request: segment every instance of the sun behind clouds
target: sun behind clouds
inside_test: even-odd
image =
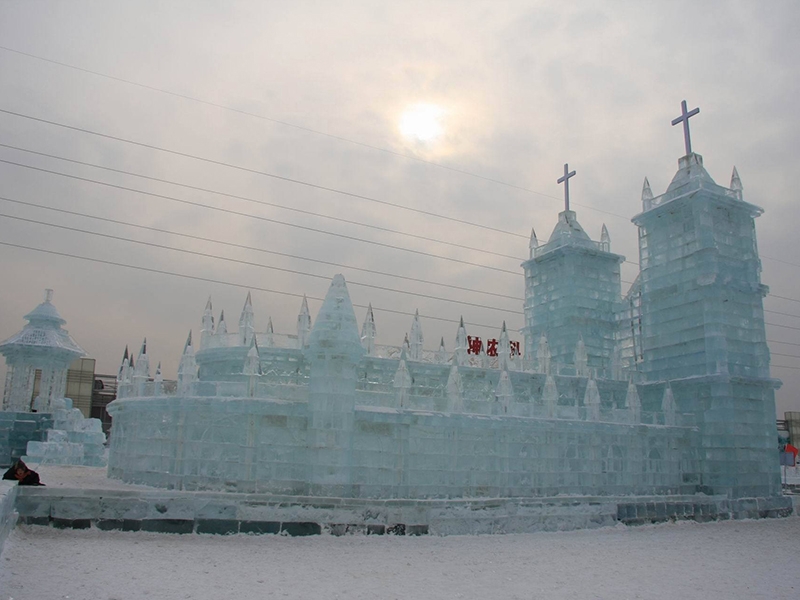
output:
[[[401,116],[399,123],[399,129],[404,138],[424,142],[432,142],[441,137],[444,132],[442,121],[446,111],[438,105],[426,103],[419,103],[407,107]]]

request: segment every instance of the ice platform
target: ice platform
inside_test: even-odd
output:
[[[409,499],[371,499],[167,490],[123,483],[106,477],[104,468],[71,466],[47,466],[38,469],[46,487],[19,487],[15,507],[22,523],[66,528],[97,528],[103,530],[152,531],[171,533],[233,534],[238,533],[300,535],[328,534],[339,535],[352,533],[414,535],[428,534],[443,535],[519,533],[581,529],[623,524],[630,525],[684,520],[705,521],[750,518],[785,517],[797,512],[791,496],[731,500],[723,496],[694,495],[668,496],[561,496],[533,498]]]

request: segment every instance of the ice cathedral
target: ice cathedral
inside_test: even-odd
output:
[[[567,494],[585,496],[658,496],[707,494],[731,498],[775,498],[781,494],[776,442],[774,390],[781,384],[770,376],[762,301],[768,289],[761,283],[754,220],[763,210],[745,201],[735,167],[729,188],[716,184],[691,148],[687,104],[673,124],[683,125],[686,151],[666,192],[655,197],[645,178],[641,213],[632,218],[639,231],[639,274],[626,295],[621,290],[620,265],[624,258],[612,252],[607,229],[593,242],[569,207],[569,167],[564,168],[565,207],[545,244],[532,234],[529,259],[522,264],[525,280],[524,354],[519,355],[503,326],[492,357],[482,347],[476,355],[462,321],[452,349],[424,350],[421,321],[416,315],[402,347],[378,346],[372,310],[368,310],[360,331],[343,276],[335,276],[314,323],[304,300],[293,335],[257,331],[249,294],[234,333],[222,314],[215,322],[210,299],[202,318],[201,335],[187,338],[175,387],[167,387],[158,368],[152,377],[146,344],[135,358],[126,354],[120,369],[118,399],[108,407],[113,419],[108,475],[124,481],[180,490],[207,490],[359,498],[529,498]]]

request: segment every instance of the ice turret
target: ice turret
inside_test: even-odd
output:
[[[197,365],[192,340],[192,333],[190,329],[178,368],[178,393],[181,395],[192,395],[192,390],[193,384],[197,379]]]
[[[641,403],[636,386],[631,379],[628,385],[626,399],[626,405],[630,414],[631,423],[638,424],[641,422]]]
[[[216,328],[215,335],[220,336],[227,335],[228,331],[227,330],[227,326],[224,315],[224,310],[222,310],[219,319],[218,323]]]
[[[304,294],[301,306],[300,312],[297,319],[297,334],[298,348],[302,349],[307,345],[309,336],[311,329],[311,317],[306,296]]]
[[[422,330],[419,318],[419,311],[416,310],[411,326],[410,347],[410,352],[409,356],[411,360],[418,361],[422,360],[423,354],[423,337]]]
[[[734,165],[732,172],[731,180],[730,185],[730,189],[734,191],[739,199],[742,199],[743,186],[739,175],[736,167]]]
[[[448,361],[448,357],[443,336],[441,339],[439,348],[436,354],[436,362],[440,364],[446,364]]]
[[[407,367],[405,353],[402,353],[398,368],[394,375],[393,386],[395,393],[398,407],[402,408],[408,406],[410,389],[412,384],[412,379]]]
[[[242,370],[243,375],[247,377],[248,387],[248,396],[254,397],[256,392],[257,380],[261,373],[260,356],[256,339],[254,336],[251,341],[250,348],[245,358]]]
[[[593,377],[590,377],[587,382],[587,386],[584,396],[583,403],[586,410],[586,419],[592,421],[596,421],[600,420],[600,415],[601,399],[597,385]]]
[[[206,348],[210,341],[210,337],[215,333],[215,326],[213,314],[213,309],[211,297],[209,297],[203,313],[201,333],[201,347]]]
[[[374,319],[373,309],[371,303],[368,306],[368,307],[364,322],[362,326],[361,335],[361,342],[367,356],[371,356],[375,354],[376,327]]]
[[[498,343],[498,368],[502,370],[513,370],[514,364],[511,355],[511,351],[510,342],[505,321],[503,321],[500,336]]]
[[[606,252],[610,252],[610,244],[611,242],[609,233],[606,224],[602,224],[601,233],[600,239],[601,249]]]
[[[494,412],[498,414],[509,414],[514,395],[512,384],[507,370],[502,370],[498,384],[495,393],[496,404],[497,408]]]
[[[531,233],[529,245],[530,254],[530,258],[533,258],[535,254],[535,250],[539,244],[534,228],[532,228]]]
[[[154,378],[153,396],[159,396],[163,394],[163,376],[161,366],[161,361],[157,365],[156,372]]]
[[[552,418],[557,417],[559,393],[558,392],[554,377],[547,373],[542,397],[544,406],[545,414],[548,418]]]
[[[446,385],[447,405],[447,411],[455,413],[464,411],[463,396],[463,384],[457,364],[452,365]]]
[[[464,324],[463,316],[461,316],[456,338],[456,344],[454,354],[454,365],[463,365],[467,364],[468,345],[467,336]]]
[[[353,434],[355,416],[356,368],[364,353],[355,314],[343,275],[335,275],[321,307],[314,325],[309,334],[304,354],[310,365],[307,438],[309,470],[312,493],[324,493],[330,495],[352,495],[351,483],[351,438]],[[301,319],[298,319],[298,332],[303,329]]]
[[[245,346],[249,346],[255,335],[254,320],[254,311],[252,305],[251,294],[248,290],[248,292],[239,321],[239,334],[240,338],[239,343]]]
[[[574,356],[574,361],[576,376],[583,377],[589,377],[588,358],[585,344],[581,335],[576,344]]]
[[[274,330],[272,320],[269,316],[267,327],[264,338],[264,347],[274,347]]]
[[[649,180],[645,176],[642,189],[641,198],[643,204],[648,202],[652,200],[654,196],[653,195]]]

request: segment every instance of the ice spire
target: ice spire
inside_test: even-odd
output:
[[[197,378],[197,368],[192,341],[192,331],[190,330],[188,335],[178,369],[178,393],[181,395],[192,395],[192,384]]]
[[[742,194],[743,188],[741,180],[736,167],[734,165],[732,172],[731,180],[730,185],[730,189],[734,191],[739,199],[742,199]]]
[[[411,326],[410,349],[410,359],[416,361],[421,361],[423,356],[423,336],[421,326],[419,319],[419,311],[416,310]]]
[[[490,368],[490,358],[486,352],[486,346],[481,340],[480,350],[478,355],[480,367],[485,368]]]
[[[498,407],[497,414],[509,414],[514,394],[508,371],[506,370],[502,370],[498,384],[495,391],[496,403]]]
[[[447,403],[447,408],[448,412],[464,412],[463,397],[463,383],[458,368],[457,364],[452,365],[446,385]]]
[[[256,391],[257,379],[261,374],[260,358],[256,338],[253,336],[250,347],[243,365],[242,372],[248,379],[248,397],[254,397]]]
[[[254,321],[254,314],[251,297],[251,294],[248,290],[248,292],[239,321],[239,328],[240,344],[248,347],[255,334]]]
[[[664,424],[668,426],[674,426],[676,423],[676,408],[674,396],[669,381],[667,383],[662,400],[662,411],[664,415]]]
[[[548,341],[545,333],[542,333],[539,342],[537,350],[537,357],[538,369],[540,373],[550,374],[551,364],[551,356]]]
[[[408,407],[409,395],[412,383],[412,379],[407,367],[405,357],[405,353],[403,352],[400,359],[398,368],[394,376],[393,384],[397,401],[397,405],[401,408]]]
[[[645,202],[653,199],[653,194],[651,188],[650,183],[647,177],[644,178],[641,196],[642,202],[645,203]]]
[[[219,336],[223,335],[227,335],[228,331],[227,330],[227,326],[224,315],[224,310],[222,310],[220,316],[218,323],[216,328],[215,335]]]
[[[603,251],[610,252],[610,242],[611,242],[609,233],[606,225],[604,223],[602,224],[600,240],[601,246]]]
[[[598,421],[600,418],[600,411],[601,399],[597,385],[593,377],[589,377],[583,401],[586,411],[586,419],[592,421]]]
[[[402,343],[401,351],[406,357],[407,358],[410,353],[410,344],[408,335],[407,332],[404,336],[403,345]]]
[[[201,340],[201,347],[206,348],[208,345],[210,336],[214,334],[215,329],[214,324],[213,309],[211,297],[209,297],[202,317]]]
[[[631,379],[627,389],[626,404],[630,414],[631,423],[636,424],[641,423],[641,403],[636,386]]]
[[[374,356],[375,350],[376,328],[374,318],[373,310],[371,302],[368,307],[364,322],[362,326],[361,337],[361,343],[365,350],[367,356]]]
[[[545,410],[545,415],[550,418],[557,417],[558,400],[559,396],[556,384],[553,376],[548,373],[546,377],[542,397]]]
[[[129,356],[129,350],[127,345],[126,345],[121,365],[119,371],[117,379],[118,383],[125,380],[124,376],[127,369]]]
[[[298,347],[301,349],[307,345],[308,339],[311,329],[311,318],[308,306],[307,298],[304,294],[299,315],[297,319],[297,333]]]
[[[461,316],[459,326],[456,337],[456,345],[454,353],[454,365],[465,365],[467,362],[467,336],[464,324],[463,316]]]
[[[532,228],[531,233],[529,245],[530,254],[530,258],[534,258],[535,253],[535,249],[538,247],[539,243],[534,228]]]
[[[269,316],[268,322],[267,329],[264,337],[265,347],[274,347],[274,330],[272,320]]]
[[[576,376],[583,377],[589,377],[588,361],[588,357],[584,341],[583,342],[582,336],[579,336],[574,355],[574,360]]]
[[[513,370],[514,366],[511,356],[510,342],[505,321],[503,321],[498,346],[498,368],[502,370]]]
[[[136,363],[134,375],[149,378],[150,374],[149,363],[146,346],[146,338],[144,338]]]
[[[448,362],[448,358],[444,340],[442,336],[440,343],[439,349],[436,354],[436,362],[440,364],[444,364]]]
[[[161,368],[161,364],[160,360],[157,366],[155,375],[154,380],[154,389],[153,396],[161,396],[163,393],[163,376]]]

